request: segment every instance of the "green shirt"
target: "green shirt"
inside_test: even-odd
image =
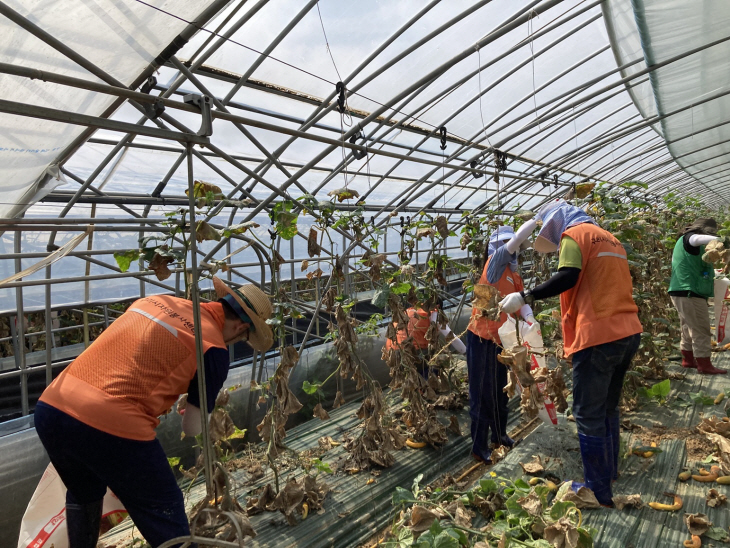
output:
[[[575,240],[568,236],[563,236],[560,243],[559,258],[559,262],[558,269],[565,267],[569,267],[582,269],[582,253],[579,246]]]

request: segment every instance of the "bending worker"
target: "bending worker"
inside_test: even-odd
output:
[[[507,313],[502,313],[497,321],[492,321],[481,315],[480,311],[474,307],[467,332],[467,350],[466,354],[469,383],[469,397],[472,443],[472,453],[475,459],[489,463],[491,452],[488,439],[491,430],[491,443],[511,447],[515,444],[507,435],[508,395],[502,390],[507,384],[507,370],[504,364],[498,362],[497,356],[501,351],[501,343],[498,330],[507,320]],[[486,261],[478,283],[494,286],[504,296],[523,289],[523,281],[518,271],[517,254],[520,249],[525,247],[524,242],[537,224],[532,220],[523,224],[516,234],[510,226],[501,226],[491,234],[486,251]],[[520,312],[526,321],[531,324],[535,321],[531,307],[523,303]]]
[[[393,343],[392,339],[386,339],[386,348],[398,348],[408,337],[412,337],[412,343],[415,349],[420,355],[423,364],[421,372],[424,377],[428,377],[429,369],[428,364],[430,357],[428,350],[429,344],[426,335],[432,322],[438,323],[439,316],[439,312],[443,305],[442,300],[431,311],[429,315],[423,307],[410,307],[405,311],[409,319],[408,324],[397,331],[396,336],[397,343]],[[439,327],[439,332],[456,352],[462,354],[466,353],[466,348],[463,342],[459,338],[455,337],[449,340],[452,335],[452,331],[447,323],[444,327]]]
[[[98,540],[103,498],[108,486],[124,505],[134,523],[149,544],[154,547],[174,538],[190,534],[183,498],[165,454],[155,435],[158,417],[171,407],[183,392],[188,394],[182,427],[187,435],[197,435],[201,430],[200,396],[198,392],[192,303],[184,299],[161,295],[138,299],[45,389],[35,410],[35,426],[50,459],[67,488],[66,506],[69,543],[72,548],[95,548]],[[261,290],[249,284],[233,291],[219,279],[212,278],[219,301],[201,304],[200,309],[208,413],[212,412],[216,397],[228,375],[229,357],[227,346],[244,339],[256,350],[265,351],[273,344],[273,335],[266,321],[272,314],[271,302]]]
[[[696,368],[700,374],[727,374],[726,370],[715,368],[711,363],[711,327],[707,299],[714,295],[714,266],[702,260],[706,245],[717,238],[717,222],[711,218],[698,218],[695,222],[685,228],[674,248],[672,259],[672,272],[669,290],[669,294],[679,316],[681,328],[681,338],[680,349],[682,357],[682,368]]]
[[[586,486],[591,489],[601,505],[612,506],[611,481],[617,477],[620,426],[618,406],[625,374],[639,345],[642,328],[638,316],[638,309],[632,298],[632,283],[626,252],[621,243],[610,233],[596,225],[592,218],[579,208],[560,200],[544,205],[536,217],[544,223],[533,245],[536,251],[544,253],[560,249],[558,272],[547,281],[531,290],[511,293],[500,304],[504,312],[513,313],[526,303],[560,294],[565,356],[572,356],[573,378],[573,413],[577,425]]]

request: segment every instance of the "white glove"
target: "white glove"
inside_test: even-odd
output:
[[[511,314],[517,312],[525,303],[525,302],[522,296],[519,292],[515,292],[506,296],[499,304],[502,311]]]
[[[532,308],[527,303],[520,308],[519,312],[521,317],[530,324],[535,322],[534,314]]]

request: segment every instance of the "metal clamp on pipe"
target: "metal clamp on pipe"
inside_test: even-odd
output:
[[[198,136],[205,137],[209,137],[213,134],[211,108],[212,100],[208,95],[188,94],[183,97],[183,103],[194,105],[201,110],[202,119],[201,126],[197,134]]]

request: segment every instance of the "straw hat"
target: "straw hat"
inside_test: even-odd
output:
[[[272,305],[266,294],[253,284],[242,285],[238,290],[231,288],[221,280],[214,276],[213,283],[218,298],[222,298],[227,295],[231,295],[253,322],[253,328],[249,332],[248,344],[254,349],[264,352],[273,345],[273,334],[271,328],[266,322],[272,315]]]

